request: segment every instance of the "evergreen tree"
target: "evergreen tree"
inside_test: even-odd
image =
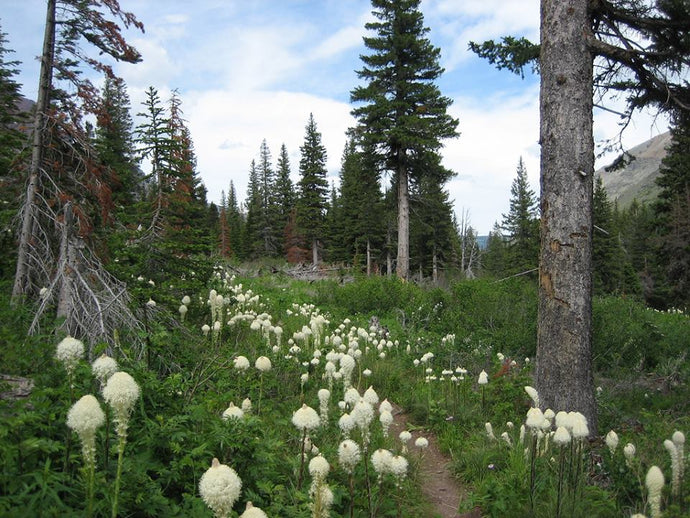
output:
[[[18,154],[26,140],[26,137],[19,128],[27,122],[27,114],[20,111],[19,105],[22,98],[20,94],[20,85],[13,79],[18,73],[19,62],[7,59],[14,51],[8,48],[7,36],[0,28],[0,177],[5,185],[9,187],[9,176],[13,165],[18,159]],[[3,188],[3,194],[10,194]]]
[[[245,200],[246,214],[246,222],[244,226],[244,231],[242,235],[242,248],[244,252],[244,257],[254,259],[260,257],[263,253],[263,242],[261,232],[260,220],[261,216],[261,199],[260,182],[256,165],[256,161],[252,160],[250,166],[246,198]]]
[[[593,217],[594,227],[592,253],[593,271],[593,286],[595,295],[604,293],[613,294],[641,295],[641,287],[628,256],[623,248],[613,211],[613,207],[608,197],[600,176],[595,181],[593,197]]]
[[[208,254],[212,248],[210,229],[206,223],[207,215],[206,190],[201,181],[196,168],[197,162],[192,139],[181,109],[181,100],[177,92],[173,92],[169,104],[169,132],[172,146],[169,151],[171,155],[169,161],[171,166],[169,190],[164,213],[165,236],[175,256],[186,258],[195,254]]]
[[[150,165],[150,173],[144,177],[147,201],[152,202],[152,209],[148,224],[147,232],[159,237],[163,231],[162,222],[166,200],[172,186],[173,176],[173,168],[171,151],[175,145],[172,138],[170,119],[161,100],[157,90],[152,86],[146,91],[146,97],[142,104],[145,110],[137,114],[142,120],[135,130],[138,160],[148,160]]]
[[[2,203],[0,210],[0,245],[3,251],[0,255],[0,278],[4,278],[10,274],[14,257],[15,246],[13,233],[6,231],[11,228],[12,221],[19,207],[18,203],[21,197],[22,184],[21,169],[23,164],[19,153],[27,140],[26,136],[20,129],[27,121],[28,115],[19,111],[19,105],[21,100],[20,85],[13,79],[18,72],[17,67],[19,62],[7,59],[13,51],[7,47],[6,35],[0,28],[0,199]]]
[[[431,274],[434,283],[438,282],[439,269],[443,266],[452,252],[452,242],[454,230],[451,205],[448,192],[433,178],[426,177],[421,179],[418,185],[413,186],[411,201],[411,211],[413,215],[411,219],[411,248],[413,252],[412,257],[416,257],[417,267],[420,273],[420,280],[425,275]]]
[[[258,189],[260,200],[260,208],[258,222],[262,243],[262,255],[275,256],[279,254],[282,230],[278,224],[278,207],[276,203],[275,190],[276,175],[272,168],[271,161],[271,154],[265,139],[264,139],[260,145],[259,161],[257,165],[257,172],[259,183]]]
[[[276,221],[276,228],[280,231],[282,238],[282,249],[286,252],[284,233],[291,214],[295,206],[295,197],[294,186],[290,176],[291,175],[289,158],[286,146],[282,143],[277,163],[277,171],[275,183],[275,199],[277,216]]]
[[[366,84],[351,90],[351,102],[363,104],[351,111],[359,123],[355,131],[362,144],[373,153],[377,169],[392,172],[397,195],[398,233],[397,275],[404,279],[409,275],[409,179],[417,182],[435,170],[433,156],[440,148],[442,139],[455,137],[458,122],[446,113],[452,99],[442,96],[434,82],[444,72],[439,63],[440,50],[432,45],[426,35],[430,30],[424,26],[423,16],[419,9],[420,0],[372,0],[373,14],[379,21],[367,23],[366,28],[376,33],[375,37],[365,37],[363,41],[372,54],[360,56],[365,66],[356,73]],[[437,178],[436,182],[444,182],[444,178]]]
[[[672,142],[663,161],[657,183],[662,188],[654,208],[658,219],[659,237],[659,260],[665,274],[665,280],[668,287],[668,303],[677,307],[687,307],[690,303],[690,111],[675,113],[672,130]]]
[[[243,247],[243,242],[242,238],[244,226],[244,222],[237,198],[235,187],[231,179],[229,187],[227,199],[226,210],[229,238],[229,242],[230,254],[237,257],[242,258],[246,257],[245,249]]]
[[[501,226],[496,222],[489,234],[486,247],[481,256],[481,265],[483,273],[496,277],[504,277],[507,270],[507,250],[506,241],[502,233]]]
[[[516,171],[516,177],[511,186],[511,197],[508,215],[504,213],[501,228],[507,241],[506,269],[503,274],[513,274],[525,272],[536,268],[538,263],[539,247],[539,227],[537,215],[537,197],[529,185],[526,169],[521,156]]]
[[[133,140],[133,123],[130,111],[130,101],[124,81],[120,78],[111,78],[107,77],[103,89],[101,99],[101,106],[97,119],[94,145],[100,160],[111,173],[112,177],[110,182],[113,200],[116,207],[124,208],[131,205],[133,201],[141,197],[141,189],[142,174],[136,164]]]
[[[306,129],[304,143],[300,148],[301,156],[299,169],[300,173],[299,188],[299,197],[297,201],[297,221],[300,233],[304,238],[312,250],[312,264],[318,264],[319,260],[318,253],[320,242],[324,236],[324,219],[328,198],[328,188],[326,164],[326,150],[322,143],[321,134],[318,130],[312,114],[310,114]]]
[[[351,136],[346,143],[341,163],[340,182],[341,228],[342,260],[358,262],[360,257],[365,256],[366,270],[368,275],[372,274],[374,257],[382,245],[383,241],[383,235],[382,214],[383,210],[381,190],[378,173],[369,159],[371,155],[357,149],[355,141]]]

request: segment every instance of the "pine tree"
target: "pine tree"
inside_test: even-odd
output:
[[[148,224],[147,232],[155,236],[160,236],[163,231],[163,214],[168,194],[171,190],[173,178],[173,168],[171,151],[175,145],[171,133],[171,123],[157,90],[152,86],[146,91],[146,97],[142,104],[145,110],[137,114],[142,119],[136,130],[137,153],[139,160],[148,160],[150,164],[150,173],[144,178],[147,197],[152,203],[152,211]]]
[[[232,255],[242,259],[246,257],[246,251],[243,245],[244,222],[237,198],[234,182],[231,179],[229,187],[226,207],[229,238],[229,245]]]
[[[501,228],[507,241],[507,268],[503,274],[516,274],[535,269],[538,263],[539,247],[539,227],[537,215],[537,197],[529,185],[526,169],[521,156],[516,171],[516,177],[511,186],[511,195],[509,213],[503,215]]]
[[[8,60],[9,55],[14,52],[8,46],[7,34],[0,29],[0,178],[9,185],[9,176],[14,163],[18,162],[18,154],[27,138],[20,129],[20,125],[25,125],[28,118],[27,114],[20,111],[19,106],[21,100],[20,85],[13,79],[18,73],[19,61]]]
[[[278,224],[278,208],[275,195],[275,189],[276,175],[272,168],[271,161],[271,154],[265,138],[260,145],[259,161],[257,165],[257,173],[259,184],[258,189],[260,200],[260,208],[258,222],[260,235],[263,243],[262,248],[262,255],[275,256],[279,254],[282,230]]]
[[[282,143],[277,163],[277,171],[275,183],[275,200],[277,216],[275,226],[280,231],[282,238],[282,250],[286,251],[284,239],[284,232],[289,220],[291,214],[295,206],[295,202],[296,196],[294,190],[294,186],[290,176],[291,175],[289,158],[286,146]]]
[[[28,122],[28,114],[22,113],[19,109],[21,99],[20,86],[14,79],[18,72],[17,67],[19,62],[7,59],[13,51],[7,47],[6,35],[0,28],[0,199],[2,203],[0,210],[0,229],[4,229],[0,235],[0,245],[2,249],[0,264],[0,277],[4,278],[11,270],[11,265],[15,260],[14,254],[15,248],[14,238],[11,232],[3,231],[12,227],[12,221],[19,207],[19,202],[23,185],[21,175],[25,160],[25,156],[20,156],[22,148],[26,146],[27,137],[20,129]]]
[[[341,227],[342,231],[341,240],[344,255],[342,260],[355,262],[355,258],[365,257],[367,275],[371,275],[374,267],[374,256],[383,244],[384,227],[382,222],[383,206],[379,177],[369,159],[371,155],[357,149],[355,140],[350,136],[345,146],[341,163],[340,182]]]
[[[133,122],[130,113],[130,101],[124,81],[120,78],[106,78],[104,85],[100,102],[101,106],[97,118],[94,146],[101,162],[111,172],[112,178],[110,182],[112,192],[113,202],[117,207],[124,208],[131,205],[133,201],[141,197],[142,172],[137,167],[134,155],[133,132]]]
[[[244,226],[244,231],[242,235],[242,246],[245,258],[255,259],[259,257],[263,254],[263,242],[261,233],[260,220],[262,207],[261,202],[260,182],[255,159],[250,164],[247,192],[245,201],[246,213],[246,222]]]
[[[412,257],[416,257],[417,266],[420,273],[420,280],[425,275],[431,274],[434,283],[438,282],[439,270],[450,257],[452,250],[452,241],[454,230],[451,204],[449,200],[449,195],[435,179],[427,177],[421,179],[418,185],[413,186],[411,200],[411,241]]]
[[[322,143],[321,134],[318,130],[312,114],[311,113],[306,127],[304,143],[300,148],[301,157],[300,164],[299,197],[297,201],[297,221],[300,233],[305,239],[312,251],[312,261],[314,265],[318,264],[320,242],[324,235],[324,220],[328,199],[328,188],[326,164],[326,150]]]
[[[352,111],[359,124],[355,131],[359,141],[374,154],[377,169],[392,172],[397,195],[398,233],[397,275],[406,280],[409,272],[409,179],[418,182],[432,170],[428,165],[434,163],[434,154],[441,148],[441,140],[458,136],[456,130],[458,122],[446,113],[452,99],[442,96],[434,82],[444,72],[439,63],[440,50],[432,45],[426,35],[430,30],[424,26],[423,16],[419,9],[420,0],[372,0],[373,14],[379,21],[367,23],[366,28],[377,33],[375,37],[364,37],[364,44],[372,53],[361,57],[364,67],[356,73],[366,84],[351,91],[351,102],[363,104]]]
[[[658,220],[659,236],[659,261],[665,273],[665,281],[668,287],[668,303],[680,307],[690,305],[690,111],[675,113],[672,130],[672,142],[663,161],[657,183],[662,188],[654,208]]]
[[[489,234],[486,248],[481,255],[481,266],[483,273],[487,274],[494,277],[504,277],[507,270],[507,247],[505,238],[502,234],[501,226],[496,222]]]

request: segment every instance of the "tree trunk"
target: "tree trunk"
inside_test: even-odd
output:
[[[371,276],[371,248],[371,244],[369,239],[367,239],[366,250],[366,265],[367,276]]]
[[[314,237],[312,244],[312,261],[314,266],[318,265],[319,260],[318,251],[318,240]]]
[[[36,194],[40,183],[39,177],[43,159],[45,128],[50,101],[55,41],[55,22],[56,0],[48,0],[40,72],[38,95],[33,126],[33,137],[31,161],[28,173],[27,189],[22,210],[16,269],[12,295],[12,303],[16,304],[21,296],[26,294],[30,286],[30,277],[29,252],[36,215]]]
[[[586,44],[587,33],[591,30],[587,0],[560,1],[541,0],[541,87],[540,100],[541,122],[541,241],[536,378],[537,388],[543,405],[554,410],[579,411],[587,417],[591,435],[596,433],[596,406],[594,395],[591,349],[592,321],[591,299],[592,295],[591,251],[592,241],[593,142],[592,123],[592,56]]]
[[[398,169],[398,243],[396,272],[398,277],[404,280],[408,280],[409,274],[409,199],[408,172],[405,166],[401,165]],[[402,155],[402,151],[397,154]]]

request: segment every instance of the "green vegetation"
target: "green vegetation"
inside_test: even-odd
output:
[[[66,425],[71,404],[86,394],[96,395],[105,411],[101,387],[85,358],[78,363],[70,379],[54,349],[64,335],[53,331],[54,322],[42,321],[43,334],[25,337],[29,320],[22,307],[10,311],[7,299],[2,301],[0,373],[31,377],[35,386],[26,400],[1,400],[0,455],[4,468],[0,484],[0,515],[74,515],[84,511],[93,479],[93,516],[106,516],[116,504],[120,516],[213,516],[199,494],[199,480],[215,458],[234,469],[243,484],[230,516],[239,516],[248,500],[271,516],[312,516],[313,494],[307,462],[315,455],[306,453],[303,482],[299,484],[301,435],[290,417],[304,404],[320,410],[319,390],[329,388],[328,421],[307,434],[331,467],[322,484],[332,492],[331,516],[366,516],[375,508],[378,516],[433,516],[433,510],[423,501],[418,466],[420,451],[410,444],[405,455],[398,437],[384,437],[378,410],[367,428],[368,444],[357,426],[349,435],[366,452],[352,470],[353,498],[350,492],[350,475],[339,460],[338,446],[345,437],[337,422],[345,411],[338,403],[346,397],[342,376],[346,370],[332,351],[344,350],[357,358],[350,377],[360,396],[372,385],[381,401],[386,398],[409,414],[413,425],[436,435],[470,494],[462,508],[480,507],[487,516],[616,516],[644,511],[647,498],[644,475],[653,464],[661,468],[667,480],[661,499],[666,516],[680,516],[687,511],[690,485],[685,481],[677,497],[671,493],[671,462],[661,443],[675,432],[689,429],[687,345],[690,341],[690,319],[683,313],[654,311],[633,300],[609,296],[594,300],[594,337],[601,435],[615,429],[620,443],[612,455],[604,441],[580,441],[578,448],[533,442],[530,429],[519,439],[531,402],[523,387],[533,385],[531,363],[535,340],[536,290],[532,280],[514,279],[496,284],[485,280],[459,282],[447,290],[422,288],[387,278],[365,278],[341,285],[334,281],[295,281],[282,274],[236,279],[219,266],[209,280],[192,283],[165,279],[153,286],[144,280],[135,282],[149,314],[141,346],[123,342],[113,348],[103,343],[85,344],[90,363],[106,351],[137,381],[141,391],[129,418],[118,499],[113,492],[118,469],[118,442],[112,409],[108,410],[110,424],[96,429],[95,471],[89,475],[77,438]],[[405,478],[385,474],[380,483],[370,456],[381,447],[403,456],[410,462]],[[230,402],[240,409],[245,397],[253,403],[241,419],[221,418]],[[270,369],[253,367],[259,355],[270,359]],[[629,460],[622,452],[626,443],[635,444],[636,454]],[[489,374],[486,386],[476,384],[481,370]],[[249,359],[246,371],[237,368],[241,355]],[[329,360],[341,374],[329,379]],[[190,297],[181,314],[182,293]],[[492,423],[490,438],[485,423]]]

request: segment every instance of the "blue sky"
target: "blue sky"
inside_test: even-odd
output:
[[[146,33],[127,31],[127,38],[143,54],[143,62],[136,65],[116,65],[114,70],[126,80],[134,113],[138,112],[146,88],[154,86],[165,100],[173,89],[178,89],[198,157],[198,170],[209,192],[209,200],[217,201],[233,180],[239,197],[244,199],[249,163],[257,157],[261,141],[266,139],[275,163],[281,144],[285,143],[290,155],[293,179],[298,180],[299,149],[309,114],[313,113],[327,150],[329,175],[336,182],[347,129],[355,123],[350,115],[349,93],[357,83],[356,70],[361,67],[360,55],[367,52],[362,42],[365,22],[372,20],[370,0],[119,0],[122,9],[133,12],[145,25]],[[510,33],[538,40],[539,0],[422,0],[421,7],[432,43],[441,49],[441,64],[447,70],[437,82],[443,94],[455,100],[450,113],[459,119],[460,138],[445,142],[443,163],[458,174],[447,186],[459,218],[464,212],[480,234],[486,234],[508,209],[511,184],[520,155],[525,162],[532,188],[538,192],[539,147],[538,143],[538,78],[531,76],[523,80],[505,71],[498,71],[466,50],[468,41],[481,41]],[[45,10],[45,0],[1,0],[0,22],[16,58],[22,62],[19,80],[27,97],[35,98],[39,70],[35,59],[41,48]],[[629,148],[667,129],[666,121],[653,119],[651,114],[640,114],[625,133],[623,142]],[[613,138],[619,129],[616,116],[600,111],[595,114],[595,139]],[[598,167],[612,161],[613,155],[598,159]]]

